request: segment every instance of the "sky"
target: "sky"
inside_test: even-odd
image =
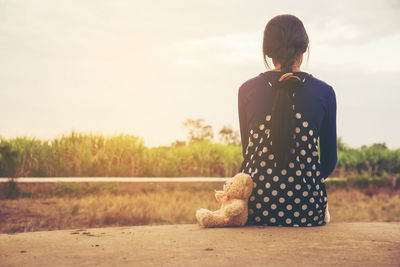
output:
[[[304,59],[301,69],[326,82],[334,88],[337,100],[337,135],[352,148],[384,142],[390,149],[400,148],[399,132],[400,128],[400,51],[400,1],[241,1],[233,0],[107,1],[62,1],[58,0],[14,1],[0,0],[0,136],[7,138],[26,136],[46,139],[55,138],[72,130],[110,135],[125,133],[141,137],[147,146],[168,145],[176,140],[186,140],[187,131],[183,126],[184,120],[202,118],[213,127],[215,136],[225,124],[239,131],[238,108],[238,89],[247,80],[266,70],[262,57],[262,38],[266,23],[277,14],[293,14],[302,20],[310,39],[310,57]]]

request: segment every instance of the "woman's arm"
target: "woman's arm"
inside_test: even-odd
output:
[[[243,159],[245,156],[245,151],[247,146],[248,140],[248,127],[245,109],[246,99],[245,95],[244,94],[244,85],[243,85],[239,88],[238,93],[238,111],[239,115],[240,131]]]
[[[336,166],[337,160],[337,132],[336,119],[337,109],[336,96],[334,91],[332,87],[330,87],[330,93],[329,98],[327,102],[327,108],[321,125],[320,134],[320,141],[319,139],[320,146],[320,154],[321,174],[321,178],[326,179],[333,171]]]

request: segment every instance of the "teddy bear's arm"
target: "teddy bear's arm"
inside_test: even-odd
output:
[[[222,197],[224,193],[224,191],[219,191],[215,190],[215,197],[218,202],[220,202]]]
[[[245,203],[244,201],[239,199],[236,199],[231,202],[233,203],[231,203],[225,207],[225,215],[229,217],[237,216],[238,215],[244,211],[245,207]]]

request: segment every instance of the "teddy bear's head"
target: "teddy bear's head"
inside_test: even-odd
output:
[[[223,187],[223,191],[232,198],[239,199],[247,199],[251,195],[253,186],[253,182],[251,176],[245,173],[240,172],[237,174],[232,178],[227,181],[226,182]]]

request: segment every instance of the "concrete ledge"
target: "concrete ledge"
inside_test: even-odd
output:
[[[54,231],[10,234],[0,234],[0,266],[90,266],[94,265],[107,266],[244,266],[330,266],[334,265],[349,266],[400,266],[400,223],[331,223],[325,226],[309,227],[286,227],[254,226],[204,229],[195,224],[139,226]]]

